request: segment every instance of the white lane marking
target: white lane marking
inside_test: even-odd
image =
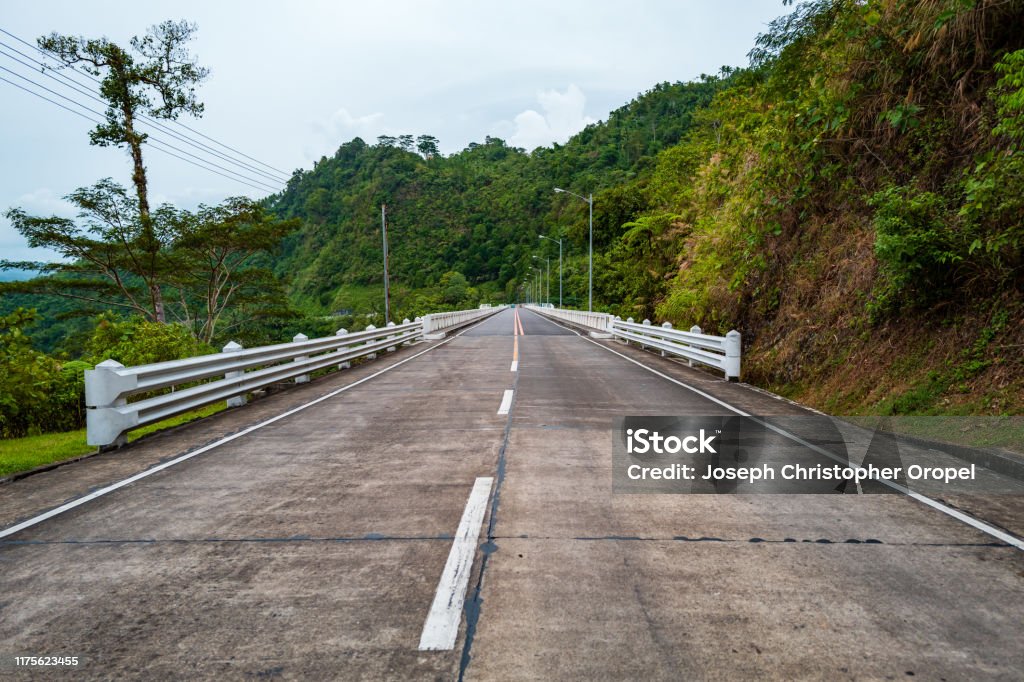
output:
[[[344,392],[452,341],[462,334],[483,323],[483,321],[467,328],[439,343],[370,375],[290,410],[188,453],[153,467],[128,478],[97,490],[89,494],[14,525],[0,531],[0,538],[6,537],[77,507],[144,478],[220,446]]]
[[[514,391],[511,389],[505,389],[500,406],[497,412],[498,415],[507,415],[510,409]]]
[[[492,477],[481,477],[476,479],[463,514],[421,635],[419,650],[450,650],[454,648],[457,637],[473,561],[493,481]]]
[[[510,371],[513,372],[517,372],[518,368],[518,361],[513,361],[511,364]]]
[[[1024,552],[1024,541],[980,520],[963,513],[927,496],[912,491],[905,487],[882,478],[879,482],[928,506]],[[642,363],[586,337],[563,325],[559,325],[574,333],[579,337],[644,369],[724,407],[741,416],[753,418],[750,414],[672,377],[647,366]],[[785,430],[770,424],[754,419],[757,423],[818,453],[856,470],[862,469],[861,465],[856,465]]]

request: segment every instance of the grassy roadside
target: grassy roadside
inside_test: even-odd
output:
[[[0,477],[30,470],[37,467],[78,457],[91,453],[96,449],[86,443],[86,429],[68,432],[36,435],[15,439],[0,440]],[[150,433],[214,414],[225,409],[225,402],[215,404],[137,429],[129,434],[129,442],[134,441]]]

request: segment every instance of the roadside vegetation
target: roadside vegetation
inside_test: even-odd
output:
[[[27,471],[52,464],[82,457],[95,452],[96,448],[87,444],[85,428],[57,433],[47,433],[17,438],[0,439],[0,478]],[[226,409],[225,403],[220,403],[139,428],[129,433],[129,442],[133,442],[149,434],[211,415]]]
[[[185,50],[195,26],[167,21],[124,48],[107,42],[48,35],[39,44],[104,80],[110,111],[89,142],[126,149],[134,171],[130,189],[102,179],[67,196],[82,212],[77,220],[28,215],[15,206],[6,213],[31,244],[57,250],[65,259],[48,265],[3,262],[11,272],[44,270],[42,277],[0,284],[0,434],[6,439],[82,427],[81,370],[109,357],[130,364],[214,351],[231,339],[248,346],[285,341],[300,331],[311,337],[383,323],[379,208],[386,203],[391,248],[392,318],[522,299],[538,264],[550,259],[552,299],[557,293],[558,246],[538,235],[563,240],[565,305],[587,305],[587,203],[553,188],[594,196],[594,296],[597,309],[721,333],[735,327],[744,337],[744,380],[838,415],[1021,414],[1024,409],[1024,24],[1024,0],[931,0],[911,3],[882,0],[814,0],[793,5],[756,40],[748,64],[684,82],[658,84],[561,145],[524,151],[491,136],[447,156],[429,133],[351,140],[292,178],[283,192],[256,203],[240,197],[194,211],[149,206],[143,139],[132,124],[138,114],[168,119],[203,112],[194,90],[207,75]]]

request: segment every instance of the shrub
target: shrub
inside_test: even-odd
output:
[[[211,346],[197,340],[188,328],[179,324],[164,324],[147,321],[138,317],[125,320],[108,313],[99,316],[95,330],[86,345],[87,356],[96,363],[110,358],[126,366],[154,363],[191,357],[215,352]]]
[[[956,280],[956,269],[968,252],[963,236],[950,228],[945,221],[947,213],[943,199],[933,192],[920,192],[904,187],[891,187],[873,195],[868,203],[874,208],[875,252],[882,270],[883,280],[875,291],[875,313],[897,308],[902,304],[911,305],[926,304],[947,293]]]
[[[0,317],[0,437],[10,438],[39,433],[72,430],[84,426],[84,370],[92,366],[79,361],[62,363],[32,348],[29,337],[24,334],[24,328],[34,320],[36,311],[19,308],[10,314]]]

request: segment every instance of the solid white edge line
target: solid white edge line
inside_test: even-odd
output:
[[[518,361],[512,361],[510,369],[511,372],[517,372],[518,370]]]
[[[306,403],[200,448],[158,465],[123,480],[94,491],[82,497],[13,525],[0,531],[0,539],[6,537],[77,507],[144,478],[220,446],[335,396],[423,355],[450,342],[464,333],[474,328],[490,317],[488,316],[479,322],[470,326],[445,340],[422,351],[382,369],[377,372]]]
[[[462,611],[476,549],[493,481],[492,477],[480,477],[475,480],[444,568],[442,572],[432,604],[424,624],[418,650],[450,650],[454,648],[461,621]]]
[[[710,395],[597,342],[559,323],[549,319],[553,324],[557,324],[572,332],[581,338],[650,372],[697,394],[742,416],[754,419],[759,424],[814,451],[824,455],[855,470],[860,470],[862,467],[845,460],[782,429],[756,419],[750,414]],[[914,492],[903,486],[883,479],[878,481],[932,508],[1020,550],[1024,551],[1024,541],[980,520],[963,513],[927,496]]]
[[[497,412],[498,415],[507,415],[510,409],[514,391],[511,389],[505,389],[502,400]]]

